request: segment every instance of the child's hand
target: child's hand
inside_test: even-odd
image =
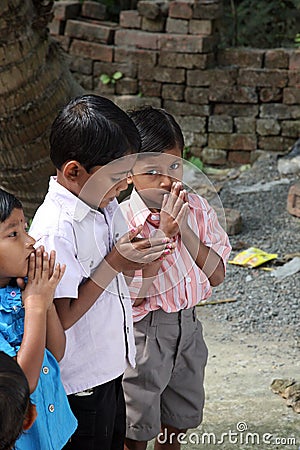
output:
[[[44,247],[42,246],[30,255],[28,271],[28,281],[22,295],[22,297],[25,308],[38,307],[47,310],[51,307],[55,290],[65,271],[65,265],[55,264],[55,251],[51,251],[50,256],[44,251]]]
[[[169,251],[170,239],[162,233],[148,238],[137,238],[138,234],[142,231],[142,224],[137,229],[130,231],[121,238],[113,248],[110,254],[106,258],[113,268],[119,272],[131,270],[136,270],[151,262],[156,260],[162,256],[164,252]]]
[[[188,214],[188,204],[186,196],[186,191],[182,189],[182,184],[178,182],[173,183],[171,190],[169,194],[164,195],[164,197],[160,214],[160,222],[159,229],[163,231],[165,235],[171,238],[175,236],[179,233],[182,228],[186,226]]]

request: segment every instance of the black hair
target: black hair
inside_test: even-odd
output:
[[[184,138],[180,127],[172,115],[163,109],[150,106],[145,107],[137,110],[128,111],[129,116],[131,117],[137,128],[140,134],[142,144],[140,153],[153,152],[161,153],[174,148],[177,147],[183,151],[184,145]]]
[[[30,401],[30,392],[27,379],[22,369],[14,359],[1,351],[0,354],[0,450],[8,450],[13,448],[15,442],[23,431],[23,423],[29,407]]]
[[[140,149],[141,141],[137,130],[133,122],[128,115],[109,99],[96,95],[85,95],[72,99],[61,111],[54,121],[52,125],[50,136],[50,158],[57,169],[61,169],[62,165],[66,162],[71,160],[75,160],[81,164],[88,172],[94,167],[98,165],[102,166],[129,153],[137,153]]]
[[[12,194],[11,194],[0,188],[0,223],[4,222],[11,214],[13,210],[13,209],[17,208],[18,209],[23,209],[21,202]]]

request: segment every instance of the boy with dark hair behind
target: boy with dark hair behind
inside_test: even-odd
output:
[[[135,353],[130,296],[122,272],[129,269],[135,269],[161,256],[171,239],[135,240],[141,228],[133,230],[120,237],[123,233],[115,234],[111,221],[118,206],[116,198],[127,186],[126,176],[133,164],[140,147],[139,135],[131,119],[109,99],[95,95],[85,95],[70,101],[62,110],[53,123],[50,138],[50,156],[56,167],[57,176],[51,178],[48,193],[33,220],[31,231],[37,242],[56,250],[58,260],[66,262],[65,276],[55,292],[55,303],[61,320],[66,332],[67,343],[65,355],[60,364],[63,383],[68,395],[71,407],[78,420],[78,429],[65,449],[80,450],[98,449],[105,450],[122,450],[125,431],[125,407],[121,381],[127,362],[134,367]]]
[[[22,369],[14,358],[1,351],[0,352],[0,450],[8,450],[12,449],[17,439],[22,432],[30,428],[36,417],[36,407],[31,403],[29,385],[26,377]]]
[[[180,449],[180,436],[190,428],[195,428],[201,423],[204,400],[204,374],[207,357],[207,350],[202,334],[202,327],[197,317],[195,305],[211,295],[211,287],[222,283],[225,275],[225,265],[231,248],[226,234],[220,225],[215,212],[205,199],[194,193],[187,193],[182,187],[184,138],[180,128],[173,116],[163,109],[146,107],[129,113],[140,133],[143,147],[127,180],[135,186],[130,198],[119,205],[130,227],[142,227],[141,237],[145,238],[162,234],[176,242],[175,250],[135,272],[130,288],[132,296],[135,340],[137,351],[135,368],[130,367],[126,370],[123,381],[127,411],[127,431],[125,445],[125,450],[145,450],[148,441],[156,437],[155,449]]]

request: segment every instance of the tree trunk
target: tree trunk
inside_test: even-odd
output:
[[[40,0],[0,0],[0,161],[0,186],[17,196],[23,204],[27,218],[31,217],[47,191],[48,179],[55,171],[49,157],[49,147],[48,138],[51,125],[60,108],[72,97],[83,93],[83,89],[73,78],[64,60],[64,55],[58,44],[53,41],[48,32],[47,25],[51,17],[51,9],[54,1]]]

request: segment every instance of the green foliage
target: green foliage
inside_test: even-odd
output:
[[[188,161],[196,167],[201,170],[203,170],[204,165],[200,158],[193,155],[192,154],[189,147],[185,147],[183,151],[183,159],[187,160]]]
[[[295,38],[294,40],[295,44],[295,47],[300,48],[300,33],[297,33]]]
[[[119,71],[114,72],[111,76],[107,74],[101,74],[100,79],[101,83],[105,85],[110,84],[114,84],[120,79],[123,77],[123,73]]]
[[[300,13],[300,0],[258,0],[224,0],[224,15],[220,22],[221,47],[236,46],[240,46],[260,48],[294,47],[296,34],[299,33]]]

